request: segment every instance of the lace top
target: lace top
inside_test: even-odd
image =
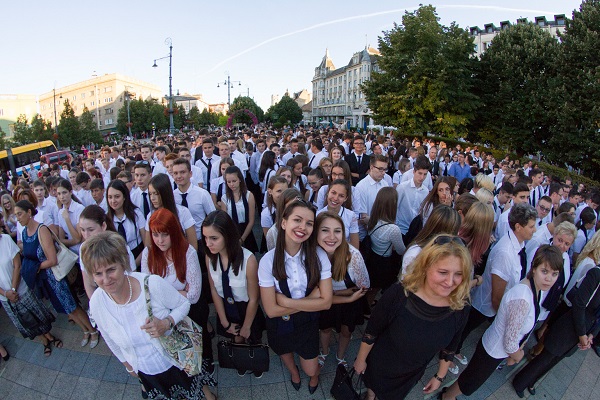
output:
[[[350,262],[348,266],[348,274],[350,275],[350,279],[354,282],[357,287],[370,287],[370,281],[369,277],[364,260],[361,254],[357,249],[350,245],[349,246],[351,257]],[[343,290],[347,288],[346,287],[344,280],[340,281],[332,280],[333,291]]]
[[[405,253],[406,248],[403,241],[400,229],[397,225],[393,223],[383,226],[380,225],[387,224],[385,221],[378,221],[373,230],[371,236],[371,246],[374,252],[385,257],[389,257],[392,253],[392,248],[397,254],[401,255]],[[377,227],[381,226],[381,228]]]
[[[169,263],[167,266],[166,276],[162,278],[177,290],[180,291],[184,290],[188,284],[187,297],[190,303],[195,304],[199,300],[202,283],[202,276],[197,254],[195,249],[190,245],[187,250],[186,255],[186,278],[184,282],[180,282],[177,278],[175,269],[173,263]],[[145,248],[142,253],[141,272],[145,274],[150,274],[148,263],[148,248]]]

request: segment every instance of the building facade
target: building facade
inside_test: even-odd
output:
[[[163,97],[161,87],[119,74],[115,73],[104,75],[63,87],[54,89],[39,96],[39,112],[43,119],[60,123],[60,115],[64,108],[64,102],[68,99],[76,116],[80,116],[86,106],[93,115],[98,128],[102,132],[116,131],[118,110],[126,104],[128,92],[132,99],[148,99],[152,98],[160,101]]]
[[[508,29],[511,25],[510,21],[501,21],[499,27],[495,26],[493,23],[485,24],[483,29],[481,29],[477,26],[469,28],[469,31],[475,43],[475,51],[478,58],[492,45],[492,41],[495,36],[503,30]],[[564,32],[566,21],[565,13],[559,15],[555,15],[553,21],[549,21],[543,16],[535,17],[535,24],[544,30],[548,31],[553,37],[557,37],[558,32]],[[517,24],[528,23],[529,21],[525,18],[521,18],[517,20]]]
[[[25,115],[29,123],[38,112],[38,107],[37,96],[33,95],[19,94],[0,94],[0,127],[7,137],[8,139],[14,135],[14,125],[20,115]]]
[[[368,106],[365,95],[360,89],[359,85],[365,81],[369,80],[373,71],[378,71],[377,60],[380,54],[378,50],[367,46],[364,50],[354,53],[347,65],[336,69],[327,51],[320,64],[315,69],[315,74],[312,81],[313,87],[312,112],[312,123],[317,124],[327,122],[343,125],[348,128],[353,127],[364,129],[369,125],[373,125],[372,113]]]
[[[201,94],[193,95],[186,94],[180,95],[178,94],[173,96],[174,106],[175,107],[183,106],[187,115],[194,106],[198,108],[199,112],[210,109],[210,104],[203,100],[203,96]],[[168,105],[168,96],[164,100]]]

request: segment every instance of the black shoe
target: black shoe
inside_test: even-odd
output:
[[[536,393],[536,389],[532,387],[533,388],[528,388],[528,390],[531,395],[535,395]]]
[[[256,379],[259,379],[263,377],[263,372],[257,371],[253,372],[253,373]]]
[[[314,394],[316,391],[319,385],[319,382],[317,382],[317,385],[313,386],[312,387],[309,383],[309,392],[310,394]]]
[[[142,398],[144,399],[148,399],[149,396],[148,396],[147,392],[142,389],[141,392]]]
[[[301,386],[301,381],[297,383],[293,382],[290,378],[291,383],[293,387],[296,391],[299,391]],[[297,365],[296,366],[296,367],[298,371],[299,374],[299,369]]]
[[[594,351],[599,358],[600,356],[600,346],[592,346],[594,350]]]
[[[6,349],[5,352],[6,350],[6,355],[1,358],[5,361],[8,361],[10,359],[10,355]]]
[[[525,396],[524,391],[516,391],[516,395],[520,398],[524,398]]]

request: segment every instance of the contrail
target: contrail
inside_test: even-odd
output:
[[[204,74],[211,73],[226,63],[267,44],[284,38],[334,24],[384,15],[404,12],[411,9],[416,9],[420,6],[414,6],[401,9],[396,9],[377,12],[342,18],[324,22],[313,25],[270,38],[265,40],[223,60],[218,63]],[[525,13],[552,14],[557,14],[553,11],[515,8],[496,6],[462,5],[439,5],[435,9],[475,9],[516,12]]]

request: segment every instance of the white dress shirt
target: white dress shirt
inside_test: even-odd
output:
[[[204,189],[190,184],[189,189],[188,187],[186,200],[188,204],[188,208],[195,222],[197,238],[201,238],[201,229],[202,223],[206,216],[206,215],[215,210],[215,206],[209,193]],[[179,188],[174,190],[175,203],[182,206],[182,193]]]

